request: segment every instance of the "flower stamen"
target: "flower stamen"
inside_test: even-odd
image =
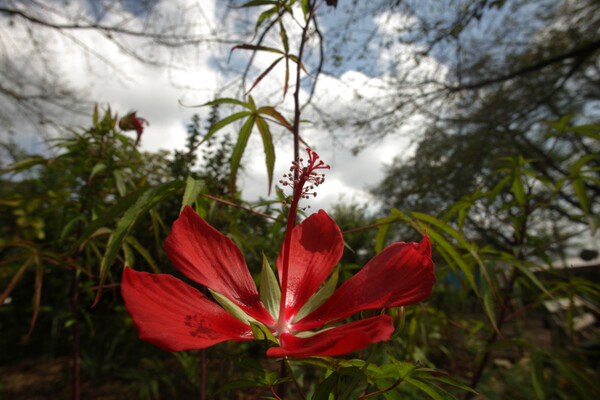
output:
[[[307,199],[311,196],[316,197],[315,189],[325,181],[325,174],[319,174],[315,171],[321,169],[330,169],[330,166],[325,164],[316,153],[307,148],[308,159],[305,165],[303,158],[293,162],[289,173],[283,175],[286,181],[282,180],[279,182],[284,186],[290,186],[293,190],[293,196],[289,211],[283,250],[283,260],[281,280],[281,300],[279,313],[279,317],[277,323],[277,331],[284,329],[293,318],[293,315],[288,316],[285,309],[287,289],[291,236],[295,223],[299,200],[302,198]],[[304,186],[309,183],[307,187]]]

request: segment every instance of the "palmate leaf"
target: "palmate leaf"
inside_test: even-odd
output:
[[[265,155],[266,167],[267,167],[268,181],[269,195],[272,185],[272,181],[274,169],[275,161],[275,152],[271,133],[267,123],[262,117],[257,116],[255,121],[262,138]]]
[[[275,150],[272,136],[268,122],[274,122],[282,126],[291,132],[293,128],[291,123],[273,107],[269,106],[265,106],[257,108],[252,97],[248,95],[248,102],[243,102],[235,99],[227,98],[217,99],[199,106],[203,106],[225,104],[241,105],[248,110],[233,114],[219,121],[211,127],[200,144],[211,137],[216,132],[226,126],[240,119],[247,118],[243,124],[238,134],[238,138],[231,157],[230,174],[230,180],[229,182],[231,194],[235,193],[235,185],[238,171],[241,163],[241,159],[255,124],[262,138],[268,177],[268,188],[269,194],[272,186],[275,158]]]
[[[243,125],[238,135],[238,140],[235,146],[231,158],[230,183],[230,192],[233,193],[235,192],[235,186],[237,174],[241,161],[242,156],[245,149],[255,121],[255,115],[251,115],[246,121]],[[269,182],[272,178],[270,177]]]

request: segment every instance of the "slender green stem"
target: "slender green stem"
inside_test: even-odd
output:
[[[298,393],[302,399],[302,400],[306,400],[306,398],[303,392],[303,390],[294,373],[289,361],[289,357],[285,357],[283,361],[284,361],[287,367],[289,374],[289,375],[292,379],[298,391]]]
[[[366,370],[370,364],[374,355],[375,355],[378,350],[380,343],[378,342],[373,345],[373,350],[369,355],[365,363],[361,369],[362,372],[366,371]],[[346,390],[342,395],[342,396],[341,400],[344,400],[348,398],[358,383],[358,377],[354,377],[354,378]]]

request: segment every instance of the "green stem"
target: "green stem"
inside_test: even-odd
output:
[[[292,379],[298,391],[298,393],[302,399],[302,400],[306,400],[306,398],[304,394],[301,386],[296,377],[290,364],[289,359],[288,357],[285,357],[283,361],[285,362],[289,375]]]

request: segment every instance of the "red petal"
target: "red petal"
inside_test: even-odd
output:
[[[316,356],[336,356],[356,351],[365,347],[374,342],[385,341],[389,339],[394,330],[392,318],[386,315],[382,315],[350,323],[330,329],[311,337],[305,338],[300,338],[288,333],[283,333],[280,338],[281,347],[268,349],[267,355],[271,357],[282,357],[288,355],[299,357]]]
[[[267,325],[274,323],[273,319],[261,302],[256,286],[250,274],[240,250],[231,240],[216,230],[207,223],[190,207],[186,206],[182,214],[173,224],[171,233],[165,242],[165,249],[174,265],[189,278],[227,297],[243,309],[248,314]]]
[[[329,275],[342,256],[344,244],[343,238],[339,228],[333,220],[324,211],[320,210],[293,228],[291,241],[286,300],[286,317],[290,321]],[[282,281],[283,259],[283,248],[279,255],[277,262],[280,282]]]
[[[140,339],[147,341],[167,351],[176,351],[205,348],[226,340],[249,340],[253,338],[250,327],[228,313],[197,290],[176,278],[170,275],[161,275],[135,271],[125,267],[122,279],[121,292],[127,310],[132,317]]]
[[[426,235],[420,243],[396,243],[389,246],[372,259],[354,276],[347,281],[320,307],[312,313],[297,323],[292,328],[299,331],[317,328],[328,322],[340,320],[362,310],[414,304],[428,298],[435,280],[429,239]]]

